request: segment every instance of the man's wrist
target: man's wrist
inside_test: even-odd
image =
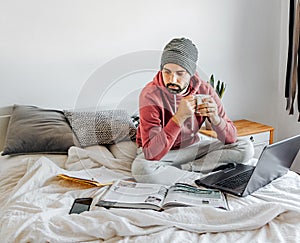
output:
[[[180,119],[175,115],[177,114],[173,115],[172,120],[179,126],[181,126],[183,122],[182,123],[181,119]]]
[[[217,116],[213,118],[210,118],[211,122],[214,126],[218,126],[221,122],[221,118],[218,116]]]

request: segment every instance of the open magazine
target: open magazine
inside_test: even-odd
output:
[[[119,180],[112,184],[96,205],[108,208],[114,207],[117,208],[131,208],[144,209],[163,210],[171,207],[186,206],[209,206],[228,210],[228,206],[227,201],[224,195],[221,191],[213,189],[201,189],[197,187],[181,183],[177,183],[174,185],[169,187],[164,185],[143,183],[138,183],[130,181]]]

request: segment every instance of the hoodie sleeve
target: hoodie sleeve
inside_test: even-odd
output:
[[[144,95],[143,92],[140,96],[140,122],[139,126],[140,134],[142,142],[142,146],[145,157],[148,160],[159,160],[170,150],[177,138],[180,132],[180,126],[175,122],[171,118],[165,126],[162,125],[161,115],[163,111],[161,105],[157,104],[154,97],[148,94]]]
[[[211,95],[215,101],[218,107],[219,116],[221,120],[221,122],[216,126],[212,125],[213,130],[216,132],[217,136],[218,139],[225,144],[228,144],[236,142],[237,138],[237,132],[236,128],[233,123],[227,116],[225,112],[225,110],[219,97],[214,90],[210,87],[210,91],[209,91]]]

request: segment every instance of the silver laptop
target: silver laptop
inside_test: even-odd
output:
[[[235,164],[235,165],[195,181],[196,184],[205,187],[218,189],[231,194],[242,197],[250,194],[286,173],[287,173],[295,158],[300,148],[300,135],[299,135],[265,146],[257,162],[256,166],[252,166],[240,164]]]

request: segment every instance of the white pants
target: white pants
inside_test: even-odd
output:
[[[177,150],[171,150],[159,161],[154,161],[146,160],[141,148],[138,149],[137,156],[132,165],[132,175],[138,182],[151,183],[155,183],[169,185],[179,182],[183,182],[188,178],[202,177],[204,172],[205,174],[209,172],[219,165],[231,162],[242,163],[248,162],[254,156],[254,149],[252,143],[246,140],[238,140],[236,143],[223,145],[219,140],[203,140],[188,147]]]

